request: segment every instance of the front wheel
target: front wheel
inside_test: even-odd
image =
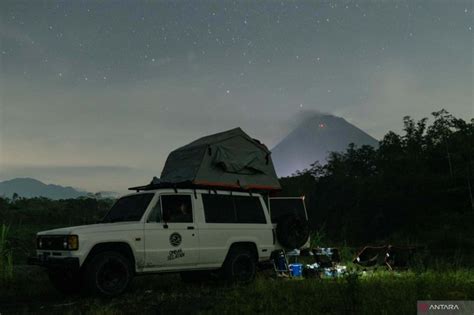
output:
[[[86,268],[85,277],[88,287],[92,292],[103,296],[110,297],[120,295],[128,288],[133,276],[132,266],[129,260],[118,252],[104,252],[96,255],[88,264]]]
[[[243,248],[235,248],[231,250],[231,251],[225,261],[223,269],[226,280],[233,283],[247,283],[251,281],[255,278],[256,270],[256,258],[253,253],[249,249]]]

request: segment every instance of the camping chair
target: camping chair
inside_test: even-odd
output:
[[[283,277],[285,278],[290,277],[290,273],[288,263],[288,259],[284,250],[281,250],[275,254],[272,260],[275,272],[278,278],[279,277]]]

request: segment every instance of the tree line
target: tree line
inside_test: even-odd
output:
[[[43,197],[26,198],[22,197],[14,196],[14,198],[0,198],[0,222],[14,226],[21,225],[75,225],[88,224],[96,222],[102,218],[113,203],[114,199],[100,199],[89,197],[81,197],[74,199],[53,200]]]

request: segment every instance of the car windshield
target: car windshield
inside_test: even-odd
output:
[[[104,223],[120,222],[129,221],[139,221],[154,195],[153,193],[147,193],[143,194],[140,194],[123,197],[118,199],[106,215],[102,221]]]

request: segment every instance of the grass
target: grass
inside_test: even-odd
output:
[[[199,285],[191,285],[181,282],[178,275],[171,274],[140,277],[135,278],[129,291],[121,297],[110,299],[103,299],[80,296],[66,297],[55,291],[50,285],[45,274],[39,268],[22,266],[15,269],[15,281],[5,287],[0,287],[0,312],[4,314],[13,313],[96,314],[158,313],[169,314],[195,313],[210,314],[239,314],[256,313],[273,314],[288,311],[295,313],[332,314],[416,314],[416,300],[443,299],[459,300],[474,299],[474,271],[466,269],[460,270],[448,270],[444,272],[426,271],[422,273],[381,271],[361,273],[352,273],[343,278],[329,279],[286,280],[273,278],[268,271],[260,272],[255,282],[247,285],[228,286],[218,282],[209,282]]]
[[[0,227],[0,284],[4,283],[13,279],[13,256],[8,239],[9,229],[8,225],[2,224]]]
[[[472,299],[474,295],[474,274],[470,271],[455,271],[445,274],[429,272],[418,276],[410,272],[402,273],[379,272],[372,274],[363,275],[351,274],[344,278],[336,279],[293,281],[272,281],[262,278],[258,279],[256,284],[243,290],[236,288],[229,295],[225,302],[219,304],[209,313],[216,314],[230,310],[237,310],[244,313],[253,313],[257,312],[270,313],[278,313],[284,310],[290,310],[295,313],[336,314],[409,314],[416,313],[416,301],[423,299]]]

